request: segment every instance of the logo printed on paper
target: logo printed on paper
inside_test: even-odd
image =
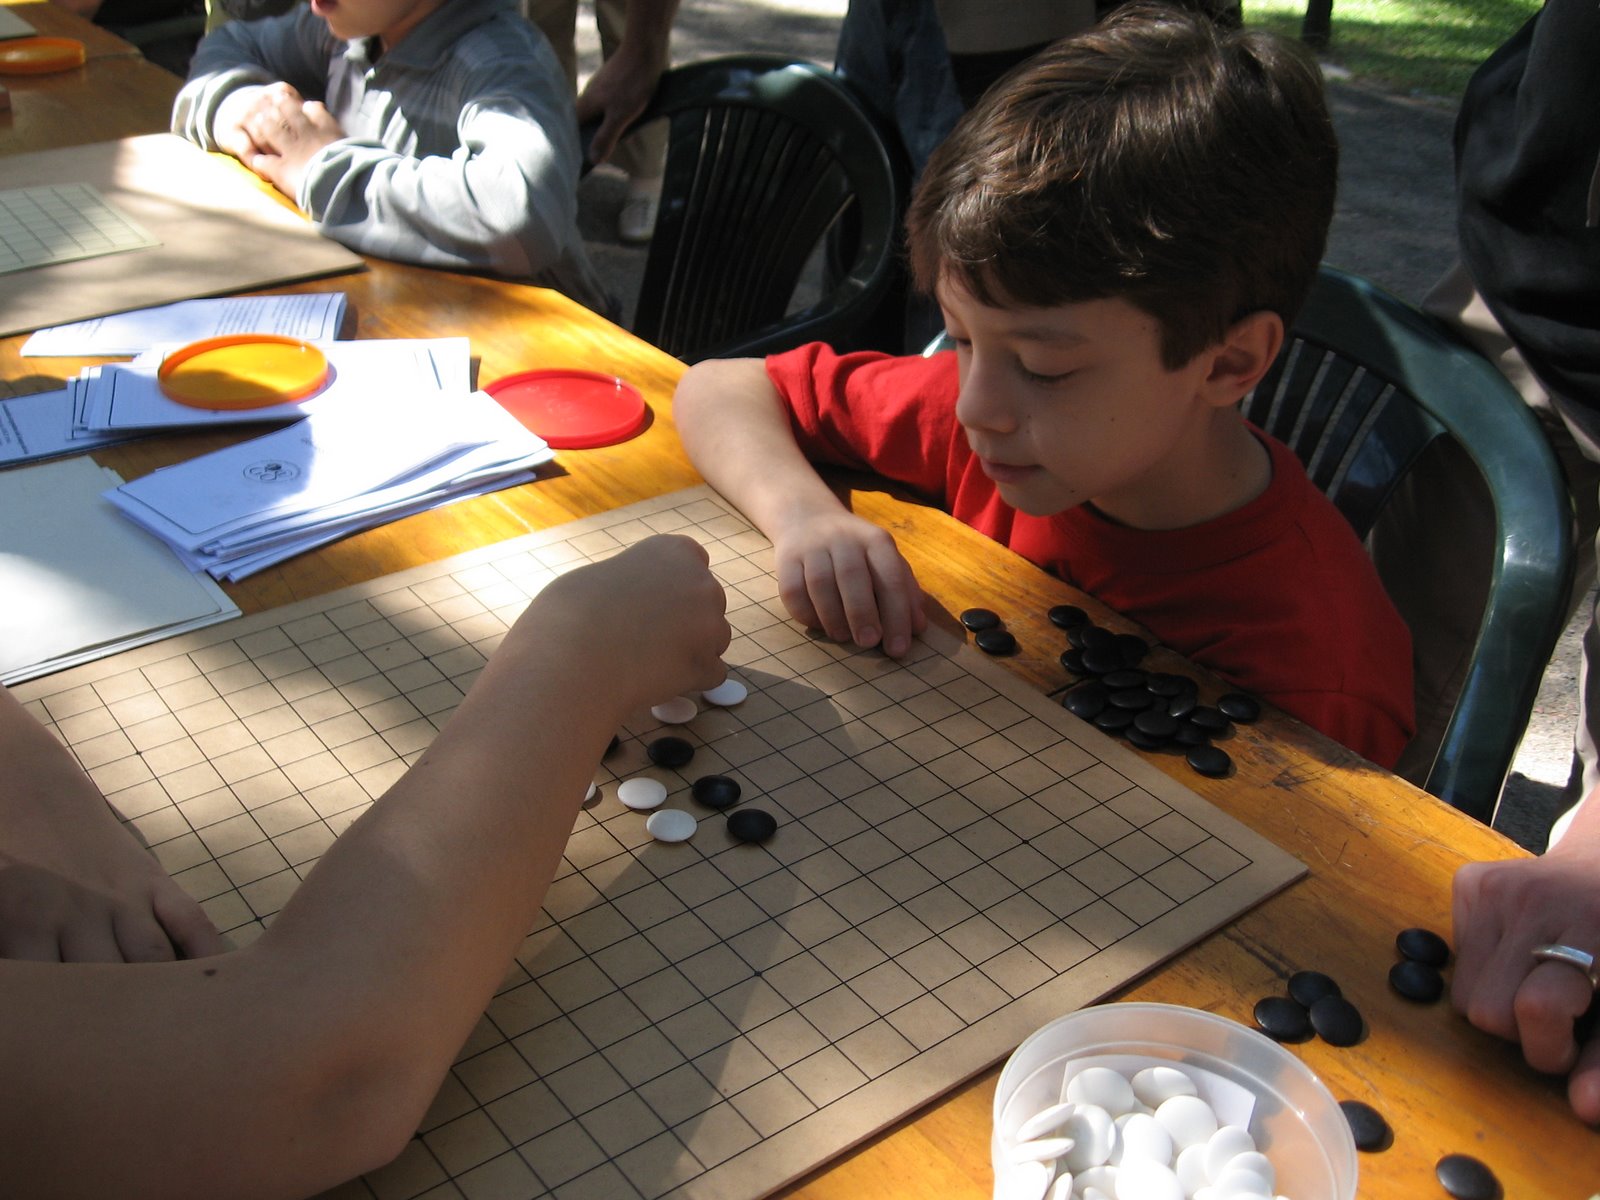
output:
[[[268,484],[292,481],[300,476],[301,470],[297,465],[280,460],[264,460],[250,465],[244,469],[243,473],[246,478],[259,483]]]

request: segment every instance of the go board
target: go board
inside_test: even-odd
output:
[[[1300,864],[942,629],[932,629],[901,662],[810,636],[785,616],[772,572],[770,545],[708,488],[666,496],[109,659],[16,689],[20,698],[63,739],[164,864],[238,945],[257,937],[328,844],[420,754],[527,599],[555,575],[660,531],[687,534],[704,544],[729,596],[731,674],[749,687],[748,699],[667,729],[646,713],[629,723],[597,773],[598,795],[583,806],[542,913],[413,1140],[395,1163],[337,1190],[337,1196],[749,1200],[782,1186],[1001,1059],[1034,1028],[1130,981],[1303,873]],[[667,784],[670,804],[701,816],[686,843],[657,843],[615,796],[618,782],[647,772]],[[779,827],[764,845],[737,844],[720,815],[688,799],[695,777],[726,773]],[[696,745],[693,762],[678,771],[650,765],[644,745],[668,731]]]
[[[109,254],[156,245],[156,241],[128,217],[113,208],[97,190],[83,183],[0,190],[0,273]]]

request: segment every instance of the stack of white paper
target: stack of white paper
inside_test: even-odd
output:
[[[347,341],[318,344],[329,362],[329,380],[308,400],[275,406],[238,410],[209,410],[196,408],[168,398],[160,387],[159,371],[162,360],[175,347],[161,347],[142,353],[128,363],[89,368],[69,382],[75,428],[92,432],[149,431],[257,422],[289,422],[341,406],[348,397],[379,393],[460,392],[470,389],[470,345],[465,337],[458,338]]]
[[[552,459],[550,448],[483,392],[444,393],[413,389],[406,391],[357,392],[286,428],[155,473],[107,492],[107,498],[132,520],[169,543],[187,563],[220,579],[235,580],[353,531],[465,497],[532,480],[534,468]]]
[[[225,593],[202,574],[195,574],[158,540],[130,527],[101,496],[120,477],[83,458],[0,473],[0,596],[0,683],[11,684],[239,615],[239,611]]]
[[[320,342],[337,339],[348,303],[343,292],[196,299],[100,317],[35,331],[20,348],[23,356],[115,357],[132,356],[164,344],[184,344],[206,338],[241,333],[269,333]]]

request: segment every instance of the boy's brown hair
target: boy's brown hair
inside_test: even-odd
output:
[[[1336,188],[1337,146],[1316,63],[1297,44],[1261,32],[1222,28],[1205,15],[1162,4],[1134,3],[1119,9],[1098,26],[1048,47],[996,83],[931,157],[911,201],[906,224],[912,273],[927,292],[947,276],[988,306],[1051,307],[1098,298],[1122,298],[1160,321],[1163,362],[1173,370],[1218,341],[1233,322],[1254,311],[1273,310],[1288,324],[1300,307],[1323,253]]]

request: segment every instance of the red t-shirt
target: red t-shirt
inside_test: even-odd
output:
[[[1311,483],[1293,452],[1257,430],[1271,455],[1272,481],[1265,492],[1238,510],[1185,529],[1146,531],[1115,524],[1085,505],[1043,518],[1007,506],[971,453],[954,413],[959,383],[954,354],[905,358],[869,353],[838,355],[816,343],[767,360],[767,373],[787,405],[802,449],[812,459],[870,471],[908,486],[964,522],[1143,625],[1163,643],[1243,689],[1253,692],[1380,765],[1392,766],[1414,731],[1410,638],[1361,543],[1335,506]]]

